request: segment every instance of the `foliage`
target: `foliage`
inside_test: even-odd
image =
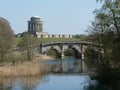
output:
[[[29,34],[25,33],[27,34],[23,34],[25,35],[23,36],[21,41],[19,45],[19,46],[23,52],[24,50],[25,52],[26,56],[27,54],[27,59],[30,60],[33,58],[34,45],[36,45],[36,43],[37,43],[35,38]]]
[[[85,57],[87,57],[89,59],[98,59],[98,53],[99,52],[95,51],[95,49],[88,47],[85,51]]]
[[[120,90],[120,70],[118,69],[111,69],[105,68],[99,71],[97,76],[95,77],[94,78],[98,80],[101,85],[106,85],[112,88],[113,89],[106,89],[109,90]]]
[[[53,57],[60,58],[61,56],[60,57],[60,53],[57,53],[59,52],[53,49],[51,50],[49,50],[47,54],[48,55]],[[71,56],[75,57],[76,55],[75,51],[71,48],[70,48],[66,50],[65,49],[64,55],[67,56]]]
[[[81,41],[85,41],[87,36],[88,35],[83,34],[79,35],[81,34],[77,34],[73,37],[80,40]]]
[[[5,56],[8,52],[10,49],[11,48],[12,48],[14,40],[13,30],[11,28],[7,20],[4,19],[0,17],[0,61],[3,61],[5,57]]]
[[[102,85],[107,85],[112,87],[112,89],[109,88],[108,90],[120,90],[120,0],[96,0],[104,3],[101,9],[97,10],[94,11],[95,16],[95,20],[93,21],[91,25],[88,29],[89,29],[89,37],[91,37],[87,40],[95,42],[99,44],[102,44],[101,47],[98,48],[99,57],[98,61],[101,67],[100,68],[98,71],[98,74],[96,78]],[[98,88],[97,90],[99,90]],[[107,90],[106,88],[105,90]]]
[[[14,43],[14,47],[18,47],[22,39],[21,37],[16,37]]]
[[[47,55],[57,58],[59,57],[59,53],[57,51],[53,50],[49,50],[47,54]]]
[[[80,38],[81,36],[78,34],[73,37],[77,38]]]
[[[106,66],[110,68],[120,68],[120,60],[119,62],[120,58],[120,1],[118,0],[96,0],[98,1],[102,1],[103,3],[103,4],[102,8],[94,11],[95,16],[95,20],[90,24],[92,25],[88,28],[89,30],[89,39],[87,40],[94,42],[99,43],[97,44],[102,44],[102,47],[98,48],[99,50],[99,59],[102,61],[100,61],[103,66],[106,67]]]
[[[74,56],[75,58],[76,54],[75,56],[75,51],[71,48],[69,48],[64,52],[65,56]]]

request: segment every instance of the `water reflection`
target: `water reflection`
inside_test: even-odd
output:
[[[59,60],[47,61],[44,63],[50,66],[49,70],[50,68],[50,72],[57,73],[87,73],[88,69],[87,68],[86,62],[85,64],[84,60],[82,60],[71,58],[67,58],[64,60]]]
[[[69,59],[61,60],[56,60],[43,62],[51,67],[49,69],[50,73],[48,74],[43,76],[27,77],[11,78],[0,78],[0,90],[87,90],[87,87],[92,83],[96,84],[96,82],[90,79],[89,75],[86,74],[82,74],[82,72],[86,72],[85,73],[88,71],[88,68],[84,61],[79,60],[70,58]]]
[[[72,75],[66,74],[68,75],[64,74],[52,74],[50,75],[49,76],[49,82],[43,84],[38,86],[37,89],[38,90],[85,90],[85,87],[88,86],[90,81],[91,81],[88,75],[80,75],[76,74]]]
[[[14,82],[15,81],[11,79],[13,78],[0,78],[0,90],[13,90],[13,86],[12,88]]]
[[[86,90],[86,88],[92,80],[91,81],[88,75],[81,75],[77,74],[71,75],[73,74],[69,75],[71,74],[49,74],[51,75],[47,75],[44,77],[37,77],[39,76],[33,77],[29,77],[13,78],[4,78],[0,79],[0,90]]]
[[[20,78],[17,80],[19,84],[20,86],[21,84],[21,90],[34,90],[39,83],[42,79],[42,77],[37,76],[35,77],[24,77]]]
[[[0,78],[0,90],[36,90],[34,89],[38,86],[39,82],[41,82],[43,79],[43,77],[37,76],[33,77],[27,77],[13,78]]]

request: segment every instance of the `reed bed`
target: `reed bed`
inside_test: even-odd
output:
[[[35,60],[29,61],[24,61],[23,63],[19,63],[11,66],[6,66],[8,65],[0,67],[0,77],[18,77],[31,76],[42,75],[46,73],[47,71],[47,66],[42,64],[41,60],[48,59],[50,59],[45,57],[45,56],[39,56],[34,59]]]

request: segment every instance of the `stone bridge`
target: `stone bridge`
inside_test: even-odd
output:
[[[57,58],[63,59],[64,57],[64,53],[66,49],[70,48],[74,50],[76,55],[76,58],[84,59],[84,54],[85,50],[88,46],[97,47],[101,46],[95,43],[82,41],[71,41],[59,42],[60,41],[56,42],[42,43],[40,45],[40,53],[42,54],[46,54],[50,49],[51,51],[51,49],[56,51],[57,53],[58,55],[59,53],[59,57]]]

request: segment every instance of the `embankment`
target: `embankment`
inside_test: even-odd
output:
[[[29,61],[25,61],[21,63],[18,63],[14,65],[9,65],[1,66],[0,69],[0,77],[15,77],[30,76],[41,75],[47,72],[47,66],[44,66],[42,63],[43,60],[48,60],[53,59],[51,57],[44,55],[39,55],[35,56],[34,60]]]

